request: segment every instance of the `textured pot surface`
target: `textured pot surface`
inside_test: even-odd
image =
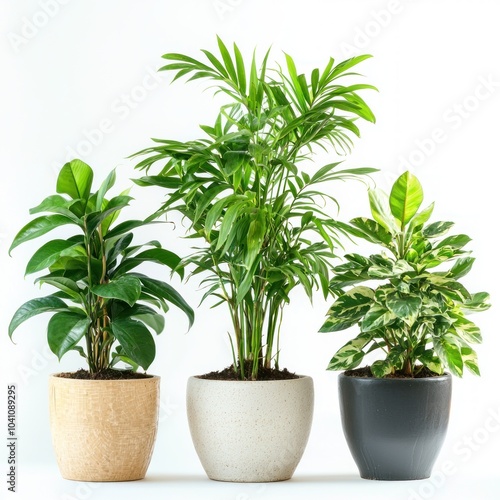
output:
[[[196,377],[189,378],[187,389],[187,407],[190,430],[194,445],[201,462],[209,478],[221,481],[244,482],[260,482],[283,481],[291,478],[304,452],[311,428],[314,402],[314,390],[312,377],[303,376],[297,379],[274,381],[229,381],[207,380]]]
[[[144,478],[152,455],[157,430],[160,378],[156,376],[151,378],[120,380],[78,380],[51,376],[49,380],[49,396],[50,418],[53,446],[61,473],[64,478],[79,481],[130,481]]]
[[[342,423],[346,439],[362,478],[384,480],[411,480],[428,478],[443,443],[448,425],[451,398],[452,380],[449,374],[437,377],[416,379],[384,379],[352,377],[341,374],[339,378],[339,395]]]

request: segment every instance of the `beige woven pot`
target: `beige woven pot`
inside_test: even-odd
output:
[[[313,381],[311,377],[303,376],[297,379],[273,381],[232,381],[210,380],[190,376],[187,387],[187,411],[192,440],[202,465],[210,479],[233,482],[262,482],[283,481],[291,478],[301,458],[307,443],[312,423],[314,399]]]
[[[50,418],[53,446],[62,476],[66,479],[81,481],[130,481],[144,478],[151,458],[157,431],[160,378],[156,376],[142,379],[94,381],[63,378],[53,375],[49,378],[49,396]]]

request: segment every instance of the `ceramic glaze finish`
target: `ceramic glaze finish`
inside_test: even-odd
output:
[[[79,380],[51,376],[49,380],[49,396],[50,418],[53,446],[61,474],[64,478],[79,481],[130,481],[144,478],[152,455],[157,430],[160,387],[160,378],[156,376],[150,378],[123,380]]]
[[[260,482],[283,481],[291,478],[304,452],[311,428],[314,402],[314,390],[312,377],[302,376],[298,379],[275,381],[230,381],[208,380],[192,377],[188,380],[187,393],[187,407],[190,430],[195,448],[208,477],[215,480],[237,482]]]
[[[384,379],[351,377],[341,374],[339,378],[339,398],[343,430],[351,452],[360,472],[361,478],[384,480],[407,480],[424,479],[430,477],[433,466],[441,448],[447,431],[450,410],[452,381],[450,375],[418,379]]]

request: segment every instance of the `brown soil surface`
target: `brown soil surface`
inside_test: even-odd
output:
[[[58,376],[64,378],[78,379],[91,380],[112,380],[135,379],[151,378],[151,375],[141,373],[137,373],[129,370],[121,370],[107,369],[100,372],[91,374],[90,372],[86,370],[80,369],[79,371],[73,372],[60,373]]]
[[[423,367],[415,373],[413,377],[408,376],[403,373],[404,372],[398,371],[393,374],[389,375],[383,378],[428,378],[442,376],[430,370],[426,367]],[[367,367],[352,369],[354,370],[348,370],[343,373],[347,376],[351,376],[365,378],[375,378],[372,374],[369,366],[365,366]]]
[[[294,373],[289,372],[287,369],[279,370],[271,368],[265,368],[260,366],[257,381],[280,380],[286,380],[299,378],[299,376]],[[234,365],[232,365],[220,371],[214,371],[200,376],[198,378],[214,380],[240,380],[238,376],[240,372],[239,366],[238,369],[238,373],[235,372]],[[245,381],[251,381],[252,362],[245,362]]]

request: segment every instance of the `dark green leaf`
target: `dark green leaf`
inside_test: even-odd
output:
[[[57,355],[60,360],[65,353],[74,348],[86,333],[90,325],[90,321],[88,317],[74,312],[59,312],[52,317],[48,323],[47,336],[49,346],[52,352]]]
[[[135,277],[125,275],[118,278],[107,283],[93,286],[91,291],[98,296],[106,298],[122,300],[131,306],[133,306],[139,299],[141,292],[141,283],[139,279]]]
[[[144,369],[146,371],[154,360],[156,352],[154,340],[149,330],[143,323],[127,318],[113,320],[111,326],[112,332],[122,347],[125,354],[128,357]]]
[[[31,274],[50,267],[61,257],[68,256],[74,256],[85,253],[80,244],[76,244],[70,240],[61,240],[57,239],[48,242],[39,249],[37,250],[28,263],[26,269],[26,275]]]
[[[164,282],[158,280],[152,279],[140,274],[136,274],[142,283],[145,292],[151,295],[168,301],[176,306],[186,314],[189,320],[189,327],[191,327],[194,321],[194,311],[174,288],[170,285]]]
[[[75,222],[66,216],[60,215],[52,215],[48,216],[44,216],[34,219],[21,229],[16,236],[9,250],[9,254],[16,247],[22,243],[36,238],[56,228],[69,223],[73,223]]]
[[[167,266],[174,271],[178,273],[181,278],[183,278],[184,272],[183,267],[178,267],[181,261],[180,257],[174,253],[168,250],[160,248],[154,248],[143,251],[131,258],[124,259],[116,269],[116,273],[120,275],[125,273],[145,262],[153,262]]]
[[[61,290],[79,302],[81,301],[80,292],[81,292],[78,286],[74,280],[67,277],[51,273],[51,274],[37,278],[34,283],[48,284],[53,286]]]
[[[49,296],[47,297],[31,299],[18,308],[11,320],[8,329],[9,338],[20,324],[32,317],[39,314],[47,312],[59,312],[67,309],[69,307],[60,299],[53,296]]]

